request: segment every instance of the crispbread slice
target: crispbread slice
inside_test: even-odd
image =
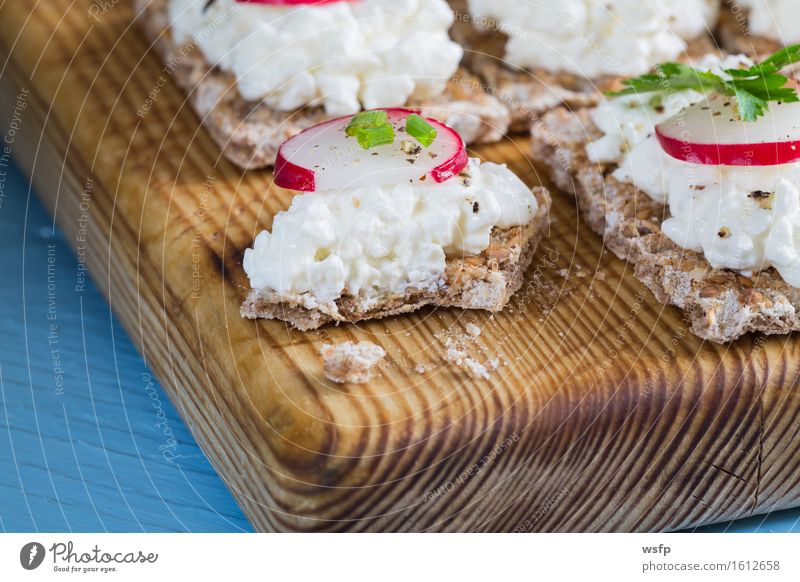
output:
[[[603,136],[584,109],[574,112],[560,107],[546,114],[532,130],[532,149],[534,158],[544,163],[559,188],[574,193],[586,222],[593,231],[603,236],[606,245],[619,257],[635,263],[635,276],[651,289],[659,301],[675,305],[686,311],[693,333],[705,339],[724,344],[752,331],[768,334],[785,334],[800,329],[800,290],[789,286],[774,269],[768,269],[748,278],[727,270],[713,269],[702,254],[680,248],[661,232],[661,224],[669,215],[668,207],[653,200],[630,184],[618,181],[611,174],[615,167],[591,162],[585,152],[586,142]]]
[[[536,188],[532,190],[539,206],[536,214],[529,224],[513,228],[493,230],[490,247],[480,255],[448,258],[445,272],[436,289],[410,289],[403,296],[346,295],[334,302],[314,306],[313,297],[303,296],[283,296],[270,291],[251,291],[241,308],[241,316],[252,319],[262,318],[283,320],[302,331],[316,329],[328,323],[353,322],[386,317],[411,312],[427,305],[483,310],[494,312],[501,311],[522,284],[524,274],[549,223],[550,197],[546,189]]]
[[[471,72],[479,76],[484,82],[488,91],[506,104],[511,113],[511,132],[526,132],[541,114],[563,104],[571,109],[591,106],[597,103],[603,92],[617,87],[620,79],[614,76],[608,76],[598,79],[588,79],[569,73],[554,73],[539,69],[529,71],[504,63],[505,48],[508,37],[500,30],[480,30],[473,26],[466,0],[448,0],[456,15],[455,22],[451,30],[451,37],[465,48],[464,63]],[[682,61],[713,52],[716,46],[708,35],[691,42]]]
[[[321,107],[311,107],[292,112],[276,112],[260,102],[248,102],[241,97],[232,76],[210,66],[199,50],[189,45],[179,46],[173,42],[169,29],[167,0],[135,0],[135,12],[140,25],[165,64],[165,68],[188,95],[190,103],[225,156],[239,167],[246,169],[262,168],[274,164],[278,147],[287,139],[305,129],[329,118]],[[466,143],[488,143],[500,140],[507,131],[510,120],[509,108],[483,90],[481,82],[462,68],[451,80],[444,94],[436,99],[423,102],[411,102],[407,106],[421,109],[425,115],[437,118],[450,126],[460,134]]]
[[[733,4],[729,4],[722,9],[718,26],[717,33],[721,46],[729,52],[737,54],[744,54],[757,61],[778,51],[781,47],[780,43],[770,39],[753,35],[749,32],[748,23],[748,14],[749,10]]]
[[[555,74],[543,70],[527,71],[509,66],[504,61],[507,36],[499,30],[480,30],[473,25],[466,0],[448,0],[456,16],[450,36],[463,47],[465,52],[463,62],[469,71],[481,78],[489,92],[500,99],[509,108],[511,115],[510,131],[515,132],[527,131],[536,115],[563,104],[573,107],[588,106],[596,102],[598,93],[611,80],[604,80],[595,85],[590,81],[567,73]]]

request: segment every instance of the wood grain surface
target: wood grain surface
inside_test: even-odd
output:
[[[256,528],[263,530],[492,531],[643,531],[676,529],[800,505],[798,339],[748,337],[730,346],[708,345],[690,335],[679,311],[661,306],[579,221],[570,197],[555,192],[553,225],[528,274],[526,285],[502,315],[439,309],[362,325],[298,334],[280,323],[243,321],[237,312],[248,288],[240,257],[257,232],[290,203],[288,194],[271,187],[267,172],[243,172],[224,161],[160,63],[133,25],[129,2],[106,2],[102,11],[86,0],[37,2],[8,0],[0,5],[0,46],[3,54],[1,122],[7,128],[19,111],[14,151],[70,240],[88,222],[86,260],[91,272],[203,448]],[[378,380],[364,386],[335,386],[323,378],[318,350],[325,341],[371,340],[389,353]],[[475,380],[441,361],[448,337],[463,342],[478,360],[499,357],[501,365],[489,381]],[[527,141],[520,138],[474,152],[493,161],[506,162],[532,186],[542,175],[527,157]],[[466,335],[467,322],[482,328],[478,338]],[[413,369],[420,364],[434,367],[422,375]]]

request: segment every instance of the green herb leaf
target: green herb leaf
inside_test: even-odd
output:
[[[747,71],[751,73],[751,77],[759,74],[763,75],[777,72],[792,64],[800,61],[800,44],[787,47],[778,51],[768,58]]]
[[[369,149],[381,145],[390,144],[394,142],[395,136],[394,129],[390,123],[385,125],[380,125],[373,127],[362,127],[356,130],[355,136],[360,146],[364,149]]]
[[[359,130],[368,128],[372,128],[385,125],[389,125],[388,116],[386,112],[381,110],[373,110],[358,113],[353,117],[345,131],[346,135],[353,137],[356,136]]]
[[[368,149],[381,145],[389,144],[393,143],[395,135],[393,126],[389,122],[388,116],[385,110],[372,110],[358,113],[351,120],[345,131],[346,135],[352,137],[356,137],[359,144],[363,149]]]
[[[738,109],[740,118],[745,121],[755,121],[758,117],[763,115],[768,106],[768,102],[760,98],[745,90],[740,90],[736,89],[735,94],[738,104]]]
[[[771,102],[796,102],[800,101],[797,89],[793,86],[787,86],[788,79],[778,72],[790,65],[800,62],[800,45],[793,45],[777,52],[760,63],[747,69],[728,69],[724,71],[731,79],[726,79],[714,73],[697,70],[687,65],[678,63],[664,63],[657,66],[655,74],[649,74],[625,80],[621,91],[606,93],[611,97],[647,93],[668,93],[690,89],[705,93],[716,92],[736,98],[739,116],[744,121],[754,121],[765,114]]]
[[[410,114],[406,120],[406,132],[426,148],[430,146],[435,140],[437,136],[437,130],[423,118],[416,114]]]

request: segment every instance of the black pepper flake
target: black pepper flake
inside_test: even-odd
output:
[[[410,156],[417,156],[421,153],[422,149],[420,145],[410,142],[406,140],[402,140],[400,144],[401,150],[406,154]]]
[[[763,209],[768,210],[772,210],[772,202],[774,198],[774,193],[758,190],[751,193],[747,196],[751,198]]]
[[[438,154],[432,151],[429,151],[428,154],[430,158],[435,159],[438,157]]]
[[[718,233],[718,236],[723,239],[728,239],[731,235],[730,229],[727,227],[722,227]]]
[[[414,158],[407,158],[406,160],[409,164],[414,165],[416,163],[416,159]]]
[[[202,10],[203,14],[204,13],[214,4],[216,0],[207,0]]]
[[[655,107],[655,112],[659,114],[661,114],[665,112],[665,109],[663,105],[658,105],[660,106]]]
[[[480,207],[479,202],[475,201],[474,203],[473,201],[472,210],[474,214],[475,214],[479,213],[480,209]]]

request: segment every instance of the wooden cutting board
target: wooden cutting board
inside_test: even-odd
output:
[[[260,530],[650,531],[676,529],[800,505],[800,392],[797,387],[800,349],[797,338],[748,337],[730,346],[707,345],[690,335],[679,311],[661,306],[632,276],[630,267],[603,250],[602,242],[582,225],[571,197],[555,192],[552,229],[534,260],[524,288],[502,315],[443,310],[311,333],[293,332],[281,323],[244,321],[238,314],[248,284],[241,267],[242,251],[289,201],[288,194],[269,189],[269,172],[242,172],[225,162],[132,22],[130,2],[6,0],[0,9],[0,42],[3,58],[1,131],[13,130],[13,151],[178,408],[201,445],[253,523]],[[335,386],[323,378],[318,351],[325,341],[370,340],[387,349],[387,364],[369,385]],[[441,361],[448,337],[464,342],[479,361],[499,357],[501,365],[489,381],[475,380]],[[505,162],[531,185],[541,182],[541,173],[527,157],[527,140],[517,139],[476,151],[489,160]],[[482,335],[470,341],[465,324],[479,325]],[[142,119],[136,113],[149,99],[152,106]],[[419,364],[434,366],[428,373],[414,372]]]

